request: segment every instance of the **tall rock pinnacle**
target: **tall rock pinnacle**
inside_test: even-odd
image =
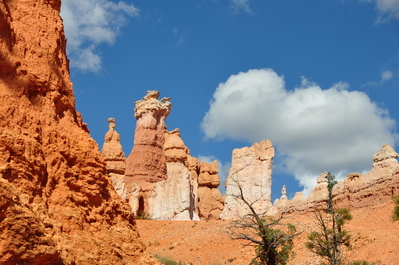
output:
[[[135,116],[137,120],[134,142],[134,146],[131,153],[126,161],[126,170],[125,175],[127,184],[133,182],[142,182],[153,183],[167,179],[166,162],[164,150],[165,137],[164,133],[166,128],[165,123],[165,118],[169,115],[171,108],[170,98],[165,98],[158,100],[160,93],[157,91],[148,91],[142,100],[135,101]]]

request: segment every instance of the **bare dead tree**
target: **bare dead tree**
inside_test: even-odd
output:
[[[301,232],[297,232],[295,226],[291,224],[285,224],[281,222],[284,218],[282,214],[276,218],[271,217],[266,215],[270,207],[269,207],[259,214],[255,209],[254,204],[260,200],[263,196],[260,196],[256,201],[250,201],[246,199],[242,186],[237,179],[233,179],[237,186],[238,190],[238,194],[231,194],[228,196],[232,196],[241,201],[248,207],[249,212],[237,220],[235,220],[229,228],[229,236],[234,240],[238,239],[248,241],[243,245],[248,246],[254,246],[256,255],[252,260],[250,264],[279,265],[287,264],[290,257],[294,254],[293,250],[293,239],[298,236]]]

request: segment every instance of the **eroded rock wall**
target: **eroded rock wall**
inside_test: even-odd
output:
[[[61,19],[59,15],[61,2],[58,0],[46,1],[25,0],[27,1],[0,1],[0,8],[0,199],[0,264],[158,264],[143,253],[145,247],[140,241],[130,207],[120,199],[114,190],[107,176],[104,161],[96,144],[75,108],[75,101],[69,74],[69,67],[66,55],[66,43]]]
[[[222,211],[221,218],[224,219],[237,219],[249,212],[243,201],[236,196],[240,196],[239,186],[241,187],[246,200],[249,202],[257,202],[252,206],[260,213],[264,212],[267,208],[271,206],[271,194],[272,166],[274,154],[274,148],[270,140],[264,140],[259,143],[256,143],[252,146],[239,149],[234,149],[232,155],[232,164],[226,183],[227,188],[223,212]]]

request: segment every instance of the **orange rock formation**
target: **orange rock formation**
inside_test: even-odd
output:
[[[125,184],[124,175],[126,168],[126,158],[124,153],[122,149],[122,145],[120,143],[120,137],[119,133],[115,129],[115,118],[108,118],[109,126],[109,131],[105,134],[103,147],[102,150],[102,154],[106,163],[106,167],[108,175],[112,181],[114,187],[116,191],[122,198],[123,200],[127,199],[125,197],[126,192],[125,189]]]
[[[165,141],[164,130],[165,132],[165,120],[169,114],[172,106],[168,98],[165,98],[158,100],[160,93],[154,90],[155,91],[148,91],[144,98],[135,102],[135,116],[137,120],[133,149],[126,161],[126,171],[125,173],[127,185],[134,182],[145,183],[155,183],[159,181],[167,179],[166,164],[165,155],[163,149]]]
[[[0,183],[0,264],[159,264],[143,254],[144,246],[140,240],[130,207],[119,198],[113,188],[106,173],[104,160],[75,107],[75,103],[70,76],[62,21],[59,15],[61,4],[59,0],[43,1],[25,0],[27,1],[0,1]]]
[[[252,205],[259,213],[263,212],[271,205],[272,165],[275,151],[270,140],[264,140],[259,143],[256,143],[252,146],[233,150],[232,159],[232,166],[229,172],[228,178],[226,180],[226,197],[223,211],[221,215],[221,219],[236,219],[241,217],[248,213],[248,209],[244,203],[238,198],[240,194],[239,187],[241,187],[246,199],[250,202],[257,202]]]
[[[223,208],[223,197],[217,189],[220,183],[218,175],[218,165],[216,160],[210,164],[204,162],[200,166],[200,161],[190,156],[190,151],[185,145],[181,138],[179,128],[172,131],[166,131],[165,120],[169,114],[171,107],[170,98],[165,98],[158,100],[160,93],[156,91],[147,91],[146,97],[135,102],[135,115],[137,119],[133,150],[126,161],[126,170],[123,184],[116,176],[111,176],[116,190],[120,192],[121,197],[131,205],[133,213],[146,216],[156,220],[199,220],[198,214],[203,219],[218,219]],[[105,137],[106,142],[113,131],[111,128]],[[107,168],[112,171],[112,165],[107,163]],[[104,146],[111,147],[104,142]],[[105,156],[108,153],[103,151]]]

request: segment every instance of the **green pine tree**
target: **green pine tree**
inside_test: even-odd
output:
[[[332,189],[337,183],[334,175],[328,172],[327,177],[328,199],[326,207],[327,208],[315,210],[315,215],[316,221],[319,228],[318,231],[311,232],[308,236],[308,242],[306,242],[306,246],[309,250],[325,259],[326,263],[322,264],[334,265],[338,265],[342,264],[344,256],[344,251],[343,247],[350,247],[350,235],[347,231],[343,229],[345,222],[353,218],[348,209],[334,209],[333,204]]]

